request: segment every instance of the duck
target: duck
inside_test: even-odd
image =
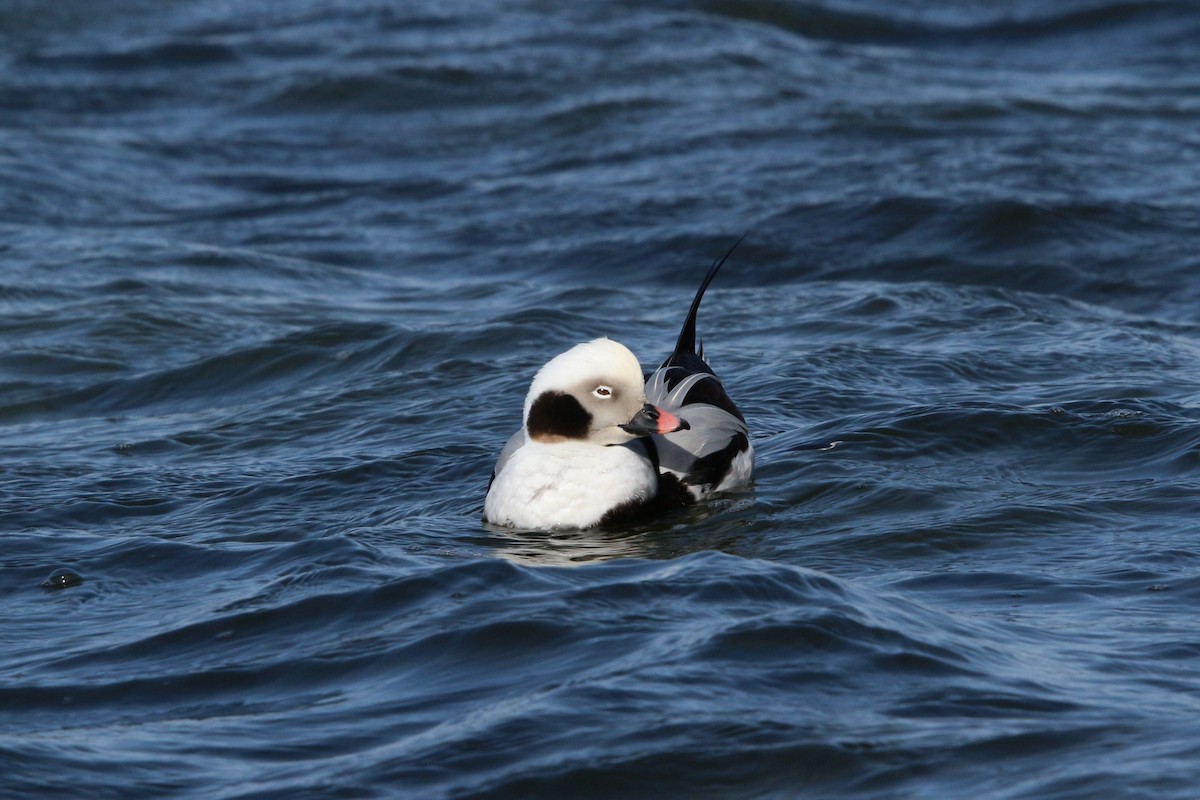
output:
[[[483,520],[494,526],[532,530],[554,530],[620,526],[644,522],[670,510],[700,502],[714,494],[747,486],[753,479],[754,451],[747,422],[704,356],[696,337],[697,314],[704,294],[741,239],[709,268],[695,295],[671,354],[647,377],[634,353],[622,343],[603,337],[580,343],[551,359],[535,373],[524,401],[522,425],[500,452],[485,496]]]

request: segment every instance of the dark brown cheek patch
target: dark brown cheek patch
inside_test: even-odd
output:
[[[530,409],[527,422],[527,434],[534,439],[552,439],[556,438],[581,439],[586,438],[593,418],[573,396],[560,392],[544,392],[536,398]]]

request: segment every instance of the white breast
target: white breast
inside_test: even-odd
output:
[[[657,476],[649,460],[640,452],[627,446],[605,446],[581,442],[542,443],[529,441],[516,450],[504,461],[489,490],[485,503],[485,519],[494,524],[533,529],[590,527],[598,524],[605,514],[623,503],[651,498],[657,491]]]

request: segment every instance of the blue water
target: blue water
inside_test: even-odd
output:
[[[757,0],[631,3],[109,2],[0,2],[0,682],[0,796],[116,798],[1195,798],[1200,776],[1200,6],[1184,2],[924,2]],[[747,237],[709,292],[699,320],[707,354],[750,423],[759,460],[755,487],[630,530],[546,534],[506,532],[480,523],[484,487],[537,367],[574,343],[603,334],[627,343],[649,367],[667,354],[705,267],[743,233]],[[42,588],[61,569],[83,582]]]

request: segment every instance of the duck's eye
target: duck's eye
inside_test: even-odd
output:
[[[611,388],[604,385],[600,385],[593,390],[592,394],[598,398],[606,399],[612,396],[613,392]]]

